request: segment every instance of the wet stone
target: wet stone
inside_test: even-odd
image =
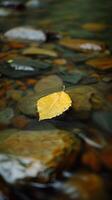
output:
[[[93,149],[89,149],[85,151],[83,155],[81,160],[84,166],[88,167],[93,170],[93,171],[98,172],[100,171],[102,166],[100,156],[97,151],[96,151]]]
[[[23,97],[18,101],[18,105],[17,106],[20,112],[21,112],[26,115],[32,116],[36,116],[38,115],[37,112],[37,108],[36,103],[38,99],[51,93],[59,91],[63,89],[63,81],[56,75],[50,75],[48,76],[47,76],[43,78],[38,81],[34,88],[35,92],[31,95],[27,95]]]
[[[7,32],[3,35],[9,39],[13,39],[24,40],[28,40],[40,42],[45,42],[46,38],[46,37],[43,31],[34,29],[29,27],[16,27],[12,29],[7,31]]]
[[[7,105],[7,102],[5,98],[1,98],[0,101],[0,110],[4,109]]]
[[[106,24],[94,23],[87,23],[85,24],[81,27],[88,31],[97,32],[104,31],[107,27],[107,25]]]
[[[66,65],[67,64],[67,60],[63,58],[58,58],[54,60],[53,63],[53,64],[57,66],[58,65]]]
[[[8,41],[8,44],[9,48],[14,49],[21,49],[25,48],[26,44],[20,41],[13,40],[11,41],[12,40]]]
[[[41,4],[42,3],[38,0],[29,0],[28,2],[27,0],[26,6],[29,8],[39,8]]]
[[[37,118],[33,118],[31,119],[30,119],[29,123],[26,128],[28,130],[34,130],[38,131],[42,130],[40,131],[45,130],[54,130],[55,126],[50,122],[46,120],[41,121],[41,124],[40,121],[37,121]]]
[[[72,87],[70,88],[66,91],[70,96],[72,100],[72,105],[73,109],[77,112],[88,112],[92,110],[93,109],[100,109],[102,108],[104,104],[104,100],[102,96],[98,90],[91,86],[78,86],[76,87]]]
[[[89,153],[92,148],[93,148],[97,150],[100,150],[104,148],[107,143],[107,142],[103,135],[102,136],[102,132],[98,131],[98,130],[93,128],[92,130],[92,128],[88,128],[86,131],[79,129],[75,129],[73,130],[74,134],[75,134],[82,139],[82,142],[83,140],[87,148],[87,151],[89,148]]]
[[[63,88],[63,82],[59,76],[55,75],[51,75],[47,76],[43,78],[38,81],[34,88],[35,91],[40,93],[40,92],[44,91],[43,92],[49,91],[49,93],[50,93],[62,90]]]
[[[103,164],[103,167],[104,165],[107,169],[112,170],[112,145],[111,147],[112,144],[109,145],[109,146],[102,151],[101,156],[101,160]]]
[[[12,99],[12,100],[16,101],[20,100],[23,95],[23,92],[21,90],[13,89],[11,91],[10,89],[7,93],[7,97],[8,99]]]
[[[86,64],[91,66],[95,68],[104,71],[102,70],[107,70],[112,69],[112,57],[104,57],[102,58],[98,58],[87,61]]]
[[[5,96],[6,91],[2,88],[1,90],[0,88],[0,98]]]
[[[34,47],[29,47],[31,48],[24,49],[22,53],[24,55],[25,55],[29,56],[27,55],[32,56],[39,56],[52,57],[56,57],[59,55],[53,50],[46,49]]]
[[[9,10],[3,9],[5,8],[0,8],[0,17],[5,17],[11,15],[11,11]]]
[[[64,39],[60,40],[59,44],[63,46],[72,50],[80,51],[85,52],[92,52],[97,51],[95,52],[100,52],[104,51],[106,47],[104,43],[102,42],[92,40],[80,39],[66,38],[62,38]]]
[[[103,130],[104,130],[110,133],[111,135],[112,133],[112,112],[110,111],[106,112],[108,111],[100,111],[98,112],[93,112],[92,119],[95,124]]]
[[[18,102],[17,107],[19,111],[26,115],[31,116],[36,116],[37,114],[37,112],[36,103],[39,98],[43,96],[39,94],[35,94],[35,93],[31,95],[26,95],[26,96],[21,98]]]
[[[111,103],[112,103],[112,94],[110,94],[107,96],[107,100]]]
[[[67,83],[71,85],[72,84],[73,85],[78,84],[85,76],[86,78],[86,74],[80,71],[76,70],[75,72],[75,70],[70,73],[65,73],[67,72],[60,73],[60,77],[61,77],[65,84]]]
[[[103,81],[107,83],[112,82],[112,74],[110,72],[110,74],[102,78]]]
[[[56,176],[56,170],[66,168],[72,164],[75,160],[80,148],[80,144],[79,140],[74,137],[73,135],[68,132],[56,129],[52,130],[44,131],[19,131],[15,129],[9,129],[11,130],[6,130],[1,132],[0,137],[0,173],[3,178],[9,183],[14,183],[17,181],[22,180],[26,178],[36,178],[36,181],[41,180],[47,181],[52,177],[52,173],[54,172]]]
[[[12,108],[8,107],[0,111],[0,123],[3,124],[10,124],[12,117],[13,119],[14,113],[14,112]]]
[[[11,125],[13,125],[13,127],[20,129],[24,128],[29,124],[30,120],[23,115],[18,115],[14,117],[13,117],[11,121]]]
[[[74,199],[81,200],[92,200],[96,199],[103,200],[109,199],[108,198],[106,190],[104,183],[104,180],[99,176],[93,173],[85,172],[79,172],[71,178],[64,184],[63,189],[65,193],[68,197],[68,199],[71,199],[76,200]]]
[[[33,60],[29,58],[22,58],[18,57],[20,58],[16,58],[12,60],[13,59],[6,61],[8,62],[1,62],[0,64],[1,68],[0,66],[0,71],[2,74],[11,78],[21,78],[26,77],[35,76],[41,73],[47,69],[47,70],[52,67],[48,64],[44,62],[37,60]]]

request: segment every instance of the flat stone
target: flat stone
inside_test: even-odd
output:
[[[108,26],[106,24],[94,23],[85,23],[87,24],[83,24],[82,28],[83,28],[88,31],[97,32],[104,31]]]
[[[80,143],[78,139],[74,137],[71,133],[57,129],[45,131],[20,131],[12,129],[13,130],[6,130],[1,132],[0,137],[0,175],[9,183],[14,183],[19,180],[22,180],[26,178],[36,178],[36,180],[42,180],[47,178],[47,182],[51,177],[53,172],[56,173],[56,169],[61,168],[61,169],[66,168],[71,165],[74,161],[79,151],[80,147]],[[72,155],[72,163],[70,160]]]
[[[104,58],[100,58],[92,59],[86,62],[86,64],[91,66],[97,69],[102,70],[107,70],[112,69],[112,57],[102,57]]]
[[[87,79],[86,75],[87,76],[85,73],[84,73],[80,71],[76,70],[75,72],[75,70],[70,73],[65,73],[67,72],[60,73],[60,75],[65,84],[67,83],[73,85],[77,84],[77,83],[83,79],[85,76],[86,78]]]
[[[47,76],[39,80],[36,85],[35,84],[34,90],[39,93],[43,91],[49,91],[49,93],[50,93],[62,90],[63,88],[63,82],[59,76],[55,75],[51,75]]]
[[[101,109],[103,107],[104,103],[103,97],[102,96],[97,89],[93,88],[95,87],[89,86],[76,86],[78,87],[73,87],[69,88],[66,92],[69,94],[72,100],[72,105],[73,109],[77,112],[81,112],[85,111],[87,112],[92,110],[93,109]]]
[[[52,67],[48,64],[44,62],[38,61],[40,60],[35,60],[28,58],[23,57],[19,57],[17,58],[8,60],[7,62],[5,61],[6,62],[1,62],[0,65],[0,71],[2,74],[11,78],[21,78],[26,77],[35,76],[41,73],[47,69],[47,71],[49,67],[50,68]]]
[[[3,35],[9,39],[13,39],[24,40],[28,40],[40,42],[45,42],[46,38],[46,37],[43,31],[34,29],[29,27],[16,27],[12,29],[7,31],[7,32]]]
[[[60,40],[59,44],[67,48],[78,51],[87,52],[93,52],[95,51],[98,52],[96,51],[100,52],[105,50],[105,48],[106,48],[104,43],[102,42],[92,40],[80,39],[66,38],[62,38],[64,39]]]
[[[37,47],[39,48],[35,47],[29,47],[31,48],[24,49],[22,53],[24,55],[26,55],[31,56],[29,55],[36,56],[40,56],[43,55],[41,56],[52,57],[56,57],[59,55],[55,52],[57,51],[46,49],[41,48]]]

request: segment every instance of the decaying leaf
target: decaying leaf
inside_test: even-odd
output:
[[[41,98],[37,101],[37,107],[39,114],[39,120],[50,119],[52,118],[60,115],[70,107],[72,103],[71,99],[69,95],[63,91],[59,92],[56,92]]]

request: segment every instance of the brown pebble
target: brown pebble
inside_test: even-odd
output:
[[[12,82],[9,80],[8,80],[4,82],[4,90],[6,91],[12,89]]]
[[[5,90],[4,89],[0,89],[0,98],[4,96],[5,94]]]
[[[25,47],[25,44],[24,44],[20,42],[14,41],[10,41],[8,44],[9,47],[13,49],[21,49]]]
[[[100,158],[98,154],[95,150],[89,150],[85,152],[82,157],[82,163],[87,166],[89,166],[92,170],[97,171],[99,171],[101,168],[101,163]]]
[[[86,64],[87,64],[93,67],[101,70],[105,70],[112,69],[112,57],[102,57],[104,58],[100,58],[92,59],[86,62]]]
[[[8,125],[0,123],[0,130],[5,130],[6,129]]]
[[[27,79],[26,82],[27,85],[30,86],[34,86],[37,82],[37,80],[35,79]]]
[[[20,90],[26,90],[26,86],[25,83],[21,82],[23,81],[17,80],[16,79],[16,83]]]
[[[0,54],[0,58],[1,60],[5,58],[9,55],[9,52],[1,52]]]
[[[28,88],[24,85],[20,87],[20,90],[24,91]]]
[[[16,80],[16,84],[19,86],[23,86],[24,84],[22,81],[18,80]]]
[[[107,96],[107,100],[112,103],[112,94],[111,94]]]
[[[5,99],[4,98],[0,98],[0,109],[4,109],[6,107],[7,103]]]
[[[109,168],[107,169],[112,169],[112,148],[110,145],[109,147],[103,150],[101,157],[101,159],[105,167]]]
[[[68,62],[64,59],[60,59],[62,58],[58,59],[55,59],[53,62],[53,64],[58,65],[64,65]]]
[[[102,78],[98,75],[100,74],[94,73],[93,74],[92,72],[91,77],[98,79],[96,80],[100,80]]]
[[[22,115],[17,115],[19,116],[16,116],[12,119],[11,124],[16,128],[24,128],[28,125],[29,121],[29,119]]]
[[[98,175],[94,173],[84,172],[79,171],[79,173],[75,173],[75,175],[71,177],[68,181],[66,181],[63,188],[64,188],[64,193],[68,195],[68,198],[66,199],[71,199],[73,200],[77,199],[84,200],[104,200],[108,199],[106,191],[106,189],[104,181],[101,176]],[[63,198],[65,199],[67,198]]]

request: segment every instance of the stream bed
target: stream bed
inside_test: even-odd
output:
[[[112,14],[111,10],[112,6],[112,1],[108,0],[108,4],[103,0],[70,0],[72,1],[65,0],[61,1],[57,0],[33,0],[17,1],[0,0],[0,100],[0,200],[92,200],[96,199],[101,200],[110,200],[112,195],[112,21]],[[66,92],[70,96],[72,103],[69,109],[58,116],[58,109],[56,117],[39,121],[39,111],[37,105],[38,100],[43,97],[53,93],[57,93],[62,91]],[[61,109],[57,103],[56,108]],[[56,100],[53,105],[55,108]]]

